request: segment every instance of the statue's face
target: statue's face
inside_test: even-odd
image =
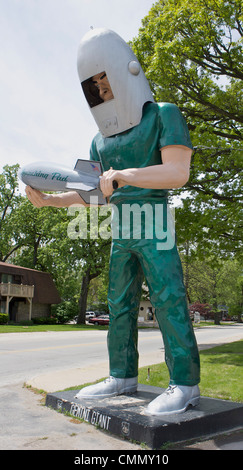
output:
[[[108,101],[114,98],[112,90],[105,71],[104,71],[100,73],[99,73],[92,77],[92,81],[94,85],[98,88],[100,97],[104,102],[107,101]]]

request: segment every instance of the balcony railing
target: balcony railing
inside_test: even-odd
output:
[[[34,294],[34,285],[13,284],[11,283],[0,283],[0,294],[3,296],[16,297],[33,298]]]

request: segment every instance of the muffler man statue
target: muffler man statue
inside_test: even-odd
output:
[[[119,235],[112,242],[108,299],[110,314],[108,341],[110,368],[110,377],[100,383],[83,388],[75,397],[94,399],[111,397],[126,393],[134,393],[137,389],[138,363],[137,341],[138,337],[137,324],[142,283],[145,276],[149,289],[150,297],[164,341],[166,363],[170,374],[170,383],[166,390],[148,405],[146,413],[152,415],[183,413],[189,405],[196,406],[199,402],[200,365],[197,345],[189,316],[180,258],[175,244],[170,221],[166,220],[167,226],[166,239],[163,234],[165,222],[156,224],[161,208],[168,219],[167,200],[168,190],[182,186],[188,181],[192,146],[186,122],[177,106],[170,103],[155,103],[147,80],[135,55],[123,39],[112,31],[104,29],[93,29],[84,36],[78,49],[78,72],[82,88],[93,116],[100,130],[91,143],[90,159],[101,162],[103,170],[100,186],[103,193],[116,208],[118,228]],[[39,207],[46,206],[65,207],[77,203],[86,204],[76,192],[47,195],[27,187],[26,192],[32,203]],[[135,225],[123,216],[124,205],[135,207],[140,214],[142,223],[137,238]],[[145,204],[149,210],[151,221],[149,236],[143,216]],[[113,188],[113,181],[118,181],[118,190]]]

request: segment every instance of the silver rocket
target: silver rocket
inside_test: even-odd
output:
[[[98,204],[105,204],[106,200],[100,190],[99,181],[102,171],[100,162],[78,159],[73,170],[65,166],[59,166],[55,163],[41,162],[30,163],[19,170],[19,177],[25,184],[42,191],[52,191],[56,192],[61,191],[77,191],[87,204],[90,202],[90,196],[98,196]],[[113,185],[114,189],[117,189],[117,184],[114,180]]]

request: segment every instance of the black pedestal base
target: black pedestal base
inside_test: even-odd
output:
[[[231,430],[242,425],[243,421],[243,404],[223,400],[201,397],[199,406],[192,408],[181,414],[158,417],[147,416],[144,411],[148,403],[161,394],[163,390],[159,388],[145,385],[139,385],[138,390],[134,395],[123,395],[112,398],[92,400],[85,399],[79,400],[74,398],[77,391],[56,392],[48,394],[46,398],[46,405],[63,412],[69,412],[72,416],[80,418],[89,423],[107,431],[117,436],[134,440],[140,443],[144,443],[152,449],[158,449],[164,444],[168,442],[176,442],[188,440],[226,431]]]

